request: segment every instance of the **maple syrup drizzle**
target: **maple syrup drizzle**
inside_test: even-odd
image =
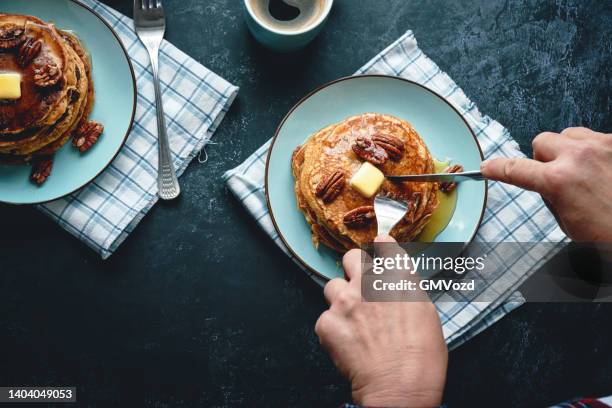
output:
[[[457,198],[457,189],[455,189],[449,193],[445,193],[439,190],[437,191],[437,195],[439,202],[438,206],[432,215],[429,221],[416,239],[419,242],[433,242],[437,235],[439,235],[448,225],[453,215],[456,206]],[[442,162],[434,159],[435,169],[435,173],[442,173],[449,164],[449,161]]]

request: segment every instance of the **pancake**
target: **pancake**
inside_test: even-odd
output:
[[[86,121],[93,107],[94,97],[94,93],[93,82],[91,78],[91,65],[90,60],[79,41],[73,34],[62,32],[63,39],[66,39],[69,46],[69,52],[76,62],[76,74],[77,84],[76,88],[71,88],[69,92],[69,105],[63,117],[52,127],[47,130],[48,135],[40,138],[38,143],[39,147],[35,149],[35,156],[46,156],[51,155],[61,148],[71,137],[76,128]],[[22,149],[20,158],[22,162],[27,162],[33,157]]]
[[[75,51],[67,47],[66,51],[69,55],[71,62],[66,81],[66,91],[59,109],[50,115],[55,120],[51,125],[40,127],[32,134],[22,135],[22,137],[0,142],[0,152],[21,156],[27,155],[40,150],[57,141],[69,138],[70,131],[75,127],[72,125],[79,121],[86,105],[88,85],[87,77],[83,74],[77,75],[77,72],[85,73],[85,68]],[[54,117],[61,113],[60,117]]]
[[[86,122],[92,111],[95,99],[93,78],[92,73],[92,63],[89,55],[76,35],[66,31],[62,31],[61,33],[64,39],[75,52],[83,64],[88,85],[86,97],[87,99],[79,122],[77,127]],[[81,74],[79,71],[79,77]]]
[[[0,164],[21,164],[32,162],[49,161],[53,154],[73,137],[88,137],[89,142],[86,148],[76,147],[83,152],[94,144],[103,128],[100,124],[96,129],[97,134],[78,135],[86,128],[91,132],[92,127],[86,126],[92,111],[95,97],[92,78],[92,67],[90,58],[75,33],[58,30],[53,24],[47,23],[33,16],[0,14],[0,72],[15,72],[21,75],[22,97],[16,100],[0,100]],[[37,176],[35,182],[40,183],[41,178]]]
[[[9,49],[2,49],[0,53],[0,70],[4,72],[15,72],[22,75],[22,96],[17,101],[0,103],[0,141],[10,140],[9,135],[15,135],[28,129],[51,125],[57,121],[65,109],[68,87],[75,84],[73,63],[69,58],[62,40],[58,32],[52,25],[47,25],[35,17],[0,14],[0,31],[5,27],[22,27],[23,32],[22,41],[16,46]],[[35,82],[36,71],[45,66],[55,66],[60,73],[57,86],[51,86],[41,89]],[[19,47],[26,38],[30,38],[34,41],[40,41],[41,48],[36,57],[25,66],[19,64]]]
[[[295,151],[292,158],[292,170],[295,180],[295,192],[299,208],[304,214],[307,221],[311,226],[313,243],[316,247],[320,242],[341,253],[373,241],[376,235],[377,227],[375,220],[368,225],[358,227],[348,226],[343,222],[345,215],[358,207],[373,206],[374,197],[367,198],[349,186],[348,182],[365,160],[354,152],[353,146],[357,137],[369,139],[382,135],[393,137],[400,141],[403,153],[378,164],[378,168],[385,174],[422,174],[434,171],[434,161],[423,140],[408,122],[389,115],[368,113],[347,118],[338,124],[331,125],[317,132],[308,139],[306,143]],[[438,204],[437,193],[438,183],[395,183],[385,180],[378,192],[409,203],[410,209],[406,215],[393,229],[390,234],[398,240],[404,242],[414,240],[425,226]],[[344,174],[344,186],[338,196],[328,202],[317,196],[317,187],[324,178],[338,170]]]

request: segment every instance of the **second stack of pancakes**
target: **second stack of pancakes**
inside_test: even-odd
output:
[[[93,83],[91,77],[91,64],[87,54],[76,36],[68,32],[60,31],[53,25],[31,16],[0,14],[0,66],[2,70],[22,74],[21,98],[14,101],[4,101],[0,105],[0,163],[20,164],[50,157],[69,140],[72,134],[81,124],[86,122],[93,106],[94,96]]]

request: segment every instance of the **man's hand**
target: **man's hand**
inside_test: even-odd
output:
[[[423,301],[389,302],[361,302],[361,286],[362,250],[353,249],[344,255],[343,266],[349,281],[339,278],[331,280],[325,287],[324,294],[331,308],[324,312],[317,321],[315,328],[321,343],[328,351],[339,371],[351,381],[353,401],[359,404],[373,406],[428,407],[441,405],[447,365],[447,352],[438,315],[435,307],[424,292],[416,295]],[[378,249],[384,241],[384,251],[402,251],[391,237],[377,238],[378,256],[394,256],[390,254],[381,254]]]
[[[612,242],[612,165],[612,134],[603,134],[584,128],[567,128],[559,134],[548,132],[539,134],[533,141],[534,159],[518,158],[496,158],[482,163],[481,170],[484,176],[491,179],[508,183],[540,193],[566,234],[575,241],[590,242]]]

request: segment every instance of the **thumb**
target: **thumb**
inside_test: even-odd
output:
[[[390,258],[395,259],[397,256],[402,257],[406,256],[406,251],[400,246],[394,238],[389,235],[380,235],[375,238],[374,245],[374,249],[377,256],[383,258]]]
[[[395,259],[394,267],[387,271],[388,282],[395,282],[401,280],[413,282],[416,288],[405,293],[398,292],[386,295],[386,301],[421,301],[429,302],[430,300],[427,294],[419,288],[420,274],[415,270],[411,259],[403,247],[392,237],[388,235],[378,235],[374,242],[374,247],[377,257],[385,259]]]
[[[514,185],[529,190],[539,192],[543,191],[545,187],[542,177],[542,173],[547,164],[541,162],[525,158],[493,158],[495,159],[486,160],[481,163],[481,171],[484,176],[489,179]]]

